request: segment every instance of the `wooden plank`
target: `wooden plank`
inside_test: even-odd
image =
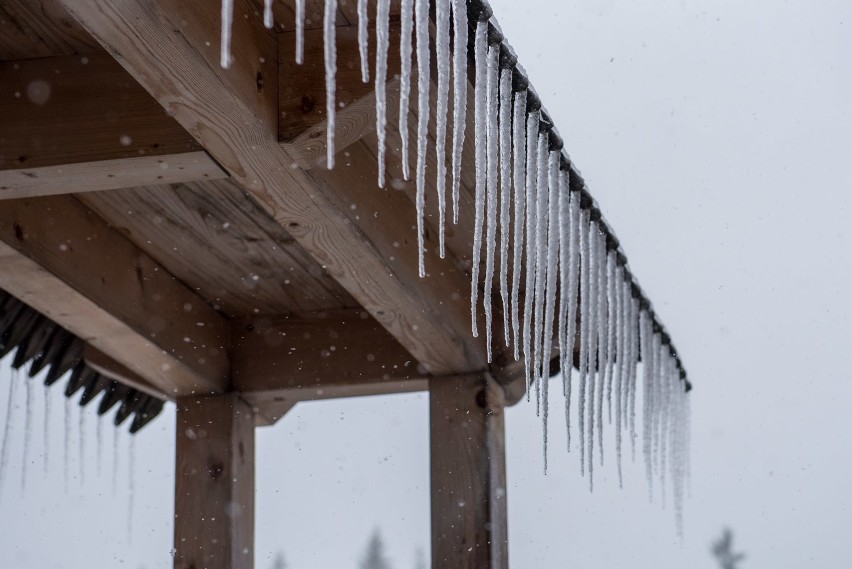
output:
[[[418,279],[415,256],[395,256],[393,244],[411,234],[412,212],[409,207],[387,209],[363,208],[360,201],[353,199],[353,182],[343,166],[322,176],[293,169],[294,160],[277,144],[277,117],[266,112],[268,104],[277,110],[277,92],[268,92],[266,85],[251,97],[244,96],[245,80],[255,77],[255,59],[238,57],[230,70],[222,70],[205,41],[218,53],[218,22],[208,14],[213,12],[206,1],[148,0],[63,0],[64,4],[121,62],[205,147],[211,155],[285,227],[429,372],[439,374],[486,369],[482,341],[471,338],[465,309],[466,277],[449,261],[429,256],[430,269],[441,278]],[[250,48],[267,64],[276,60],[275,46],[261,41]],[[248,44],[262,36],[261,32],[234,31],[241,44]],[[356,189],[359,194],[371,189],[373,194],[394,195],[374,189],[374,175],[368,185]],[[261,21],[245,17],[239,24],[263,29]],[[407,220],[405,234],[395,230],[398,220]],[[190,5],[192,13],[206,11],[207,17],[186,17]]]
[[[172,274],[192,288],[202,297],[230,317],[281,314],[291,311],[313,311],[357,306],[357,302],[294,240],[292,236],[231,179],[166,186],[152,186],[77,196],[78,198],[160,263]]]
[[[0,0],[0,61],[6,61],[54,56],[64,54],[83,54],[102,50],[97,43],[67,12],[57,0]]]
[[[187,182],[209,179],[227,178],[227,174],[203,150],[164,156],[146,156],[30,168],[0,170],[0,200],[110,190],[153,184],[165,184]]]
[[[83,352],[83,358],[88,365],[99,373],[153,397],[163,400],[169,399],[169,396],[161,390],[152,385],[145,379],[111,357],[89,344],[85,344]]]
[[[259,408],[275,403],[420,391],[427,390],[426,373],[403,347],[377,322],[364,310],[335,310],[316,313],[235,320],[232,330],[233,345],[231,350],[233,385],[249,403]]]
[[[175,569],[251,569],[254,565],[254,523],[255,455],[254,418],[250,407],[235,394],[203,397],[184,397],[177,400],[174,565]]]
[[[11,96],[0,98],[0,114],[5,117],[0,126],[0,199],[109,189],[144,184],[166,183],[209,178],[221,178],[227,175],[179,124],[107,54],[92,54],[84,57],[74,55],[15,62],[0,63],[0,84]]]
[[[161,391],[172,396],[223,391],[227,388],[229,379],[227,355],[228,330],[223,318],[195,294],[93,213],[70,196],[54,196],[29,200],[8,200],[0,208],[0,286],[21,300],[144,378]]]
[[[430,438],[431,460],[432,564],[433,569],[507,569],[508,563],[504,421],[504,399],[502,390],[496,382],[484,374],[453,379],[437,378],[430,380]]]

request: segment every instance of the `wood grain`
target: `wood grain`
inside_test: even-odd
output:
[[[172,276],[160,265],[70,196],[54,196],[29,200],[7,200],[0,208],[0,286],[21,300],[144,378],[161,391],[170,395],[224,391],[229,381],[227,354],[228,332],[224,319],[188,288]]]
[[[179,569],[252,569],[254,565],[255,421],[250,407],[235,394],[204,397],[184,397],[177,400],[175,512],[174,539],[174,568]]]
[[[434,378],[430,380],[430,432],[432,540],[432,568],[437,569],[507,569],[508,563],[504,420],[504,400],[502,388],[485,374],[452,379]]]
[[[0,0],[0,61],[6,61],[47,57],[66,54],[84,54],[103,50],[98,44],[67,12],[57,0]]]
[[[86,204],[198,294],[230,317],[285,314],[291,311],[313,311],[357,306],[357,302],[277,223],[240,188],[230,180],[155,186],[77,196]]]

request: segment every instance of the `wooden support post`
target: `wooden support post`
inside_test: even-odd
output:
[[[501,387],[486,374],[448,378],[430,379],[431,512],[432,552],[432,568],[437,569],[506,569],[508,565],[504,417],[505,396]]]
[[[254,549],[254,494],[255,490],[254,455],[254,418],[250,407],[235,394],[178,398],[177,405],[175,527],[175,569],[252,569]]]

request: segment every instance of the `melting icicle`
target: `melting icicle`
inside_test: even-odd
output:
[[[436,130],[436,155],[437,179],[436,186],[437,190],[439,221],[439,258],[445,258],[446,180],[447,176],[446,167],[447,112],[449,96],[450,60],[450,0],[436,0],[436,54],[438,78],[437,83]]]
[[[605,363],[606,391],[607,409],[608,423],[612,425],[612,399],[614,372],[614,365],[616,346],[616,324],[617,320],[616,309],[616,279],[615,275],[616,267],[616,255],[615,251],[609,251],[606,261],[606,271],[607,325],[607,343]]]
[[[418,67],[418,118],[417,141],[416,198],[418,243],[419,277],[425,277],[425,231],[424,227],[425,205],[425,184],[428,125],[430,113],[430,71],[429,48],[429,0],[416,0],[415,7],[417,63]]]
[[[475,33],[475,42],[474,46],[475,60],[475,91],[474,104],[475,140],[475,222],[471,274],[471,304],[472,332],[474,337],[478,337],[478,330],[476,314],[477,310],[479,287],[479,277],[486,196],[486,163],[487,157],[486,146],[487,58],[487,35],[488,27],[487,22],[479,21]]]
[[[571,191],[569,196],[568,219],[564,222],[567,226],[567,254],[563,254],[562,261],[563,267],[567,261],[567,283],[563,287],[565,292],[561,296],[562,302],[567,304],[563,310],[565,324],[564,334],[565,341],[564,348],[562,352],[562,371],[564,386],[566,421],[567,447],[570,452],[571,445],[570,410],[572,394],[572,376],[576,338],[577,303],[579,288],[580,264],[580,217],[579,192]],[[569,179],[566,174],[566,186]],[[571,187],[566,187],[566,193]]]
[[[536,389],[537,412],[540,412],[541,378],[540,372],[544,355],[542,346],[545,300],[547,261],[547,236],[549,213],[549,204],[548,183],[549,179],[548,134],[540,133],[538,139],[537,203],[537,223],[535,240],[535,268],[536,274],[534,306],[533,370]]]
[[[535,251],[537,227],[537,189],[536,185],[538,174],[538,136],[540,115],[537,110],[528,115],[526,137],[526,176],[524,181],[526,197],[526,241],[525,262],[526,270],[523,327],[523,346],[527,395],[529,400],[533,377],[532,340],[532,326],[535,284]]]
[[[362,83],[369,83],[368,39],[368,26],[369,22],[368,9],[368,0],[357,0],[358,29],[358,39],[361,67]]]
[[[127,521],[128,541],[132,543],[135,494],[135,472],[136,450],[136,436],[130,435],[129,459],[128,464],[128,517]]]
[[[377,42],[375,87],[376,99],[376,126],[378,141],[378,187],[385,188],[386,164],[386,138],[387,116],[387,79],[389,40],[389,22],[390,0],[377,0],[376,27]]]
[[[334,168],[335,145],[334,141],[336,126],[336,73],[337,65],[336,42],[336,24],[337,0],[326,0],[324,18],[324,49],[325,65],[327,132],[327,166],[329,170]]]
[[[509,249],[511,226],[510,214],[512,197],[511,193],[512,185],[512,69],[502,69],[500,76],[499,101],[500,187],[500,289],[502,303],[505,346],[510,348],[512,339],[510,331],[511,309],[509,298]]]
[[[487,198],[486,231],[486,268],[485,281],[483,289],[483,301],[486,323],[486,334],[487,362],[492,362],[492,323],[493,319],[492,304],[492,287],[495,269],[495,265],[498,216],[498,199],[499,191],[498,182],[499,138],[498,130],[499,66],[499,46],[489,46],[487,54],[486,123],[486,194]]]
[[[304,61],[304,37],[305,15],[305,0],[296,0],[295,20],[296,30],[296,54],[295,59],[297,64],[302,65]]]
[[[272,8],[273,0],[264,0],[264,12],[263,14],[264,26],[269,29],[272,29],[274,25],[274,20]]]
[[[519,304],[524,244],[524,223],[526,212],[526,197],[525,188],[526,170],[525,166],[526,144],[526,104],[527,94],[525,90],[515,94],[513,114],[513,131],[512,140],[514,157],[513,158],[514,224],[512,290],[512,322],[514,345],[514,354],[516,362],[520,357],[520,308]]]
[[[78,431],[79,468],[80,478],[80,483],[85,484],[85,463],[86,445],[85,447],[86,439],[86,413],[84,408],[80,406],[78,409],[79,415],[78,420],[79,424]]]
[[[233,0],[222,0],[221,5],[221,35],[220,58],[220,64],[223,69],[228,69],[232,63],[231,48],[231,41],[233,14]]]
[[[452,0],[453,28],[453,96],[454,100],[453,121],[452,162],[453,176],[452,180],[453,222],[457,225],[459,217],[459,192],[461,181],[462,151],[464,143],[467,108],[468,22],[467,6],[465,0]]]
[[[2,486],[8,466],[8,458],[11,444],[10,439],[13,427],[14,402],[16,397],[17,375],[14,370],[11,375],[9,386],[6,410],[5,424],[3,433],[2,448],[0,448],[0,497],[2,497]]]
[[[541,367],[541,372],[543,387],[543,425],[544,461],[545,473],[547,466],[547,443],[549,406],[548,401],[549,392],[550,360],[553,342],[554,322],[554,315],[556,310],[557,282],[559,267],[559,233],[560,177],[559,165],[560,155],[558,151],[550,151],[548,159],[548,183],[549,203],[546,277],[544,322],[542,344],[541,350],[543,355]]]
[[[405,182],[410,179],[409,133],[408,122],[411,84],[412,56],[412,45],[414,0],[401,0],[401,11],[400,15],[401,23],[400,52],[401,65],[400,78],[400,105],[399,128],[401,143],[402,175]]]
[[[24,381],[25,385],[25,394],[26,398],[25,403],[25,429],[24,444],[22,462],[22,468],[21,487],[23,491],[26,487],[27,472],[30,459],[29,458],[32,437],[34,410],[33,388],[31,379],[25,377]]]
[[[590,266],[591,256],[589,234],[590,236],[590,215],[588,210],[584,209],[581,213],[581,221],[579,229],[580,261],[580,307],[581,311],[580,326],[579,392],[578,411],[578,421],[581,473],[585,476],[585,413],[589,367],[589,351],[591,309],[590,290]]]
[[[632,445],[637,438],[636,423],[636,403],[637,381],[637,361],[640,353],[639,340],[639,314],[640,308],[638,299],[629,296],[629,320],[628,325],[629,335],[628,358],[628,368],[629,408],[629,421]],[[633,446],[630,451],[635,454],[635,449]]]
[[[69,398],[65,397],[64,400],[64,436],[63,471],[65,491],[68,491],[70,471],[70,440],[72,424],[71,423],[71,402]]]
[[[652,447],[651,421],[652,417],[652,387],[653,360],[650,319],[647,311],[643,310],[640,314],[640,333],[641,357],[643,364],[643,452],[646,474],[649,490],[649,497],[653,497],[653,480],[651,451]]]
[[[589,313],[588,370],[588,422],[587,426],[588,460],[588,469],[591,492],[593,488],[594,445],[595,423],[595,394],[598,377],[598,350],[597,346],[599,306],[598,302],[599,284],[598,236],[600,232],[597,221],[591,221],[589,232],[589,294],[588,298],[590,306]]]
[[[45,389],[44,391],[43,408],[43,467],[45,476],[49,473],[50,437],[50,419],[51,415],[50,394],[49,390]]]
[[[99,477],[102,472],[103,460],[103,415],[97,415],[96,432],[97,441],[96,450],[97,470]]]
[[[615,348],[616,358],[613,370],[613,380],[615,391],[615,413],[616,423],[615,427],[616,445],[616,456],[619,487],[623,487],[622,452],[623,406],[624,402],[623,391],[623,375],[622,370],[625,360],[625,322],[624,279],[622,267],[616,266],[614,275],[615,279],[613,294],[613,300],[615,307]]]
[[[598,242],[597,246],[598,292],[598,308],[597,312],[598,326],[598,355],[597,362],[598,376],[596,400],[597,406],[597,414],[596,419],[599,455],[601,466],[604,461],[603,436],[603,410],[605,379],[605,363],[608,358],[607,349],[608,327],[607,316],[607,305],[606,298],[607,288],[606,277],[607,263],[606,240],[602,232],[597,235]]]
[[[113,426],[111,430],[113,434],[113,454],[112,477],[112,493],[114,497],[117,489],[117,484],[119,465],[119,453],[120,449],[119,445],[118,430],[118,426]]]

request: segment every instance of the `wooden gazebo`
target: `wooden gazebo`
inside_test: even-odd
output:
[[[471,253],[475,222],[472,207],[462,207],[459,223],[446,225],[446,256],[438,256],[437,205],[427,199],[424,233],[427,277],[419,277],[415,183],[403,180],[399,127],[388,120],[387,189],[378,189],[375,87],[361,81],[356,0],[339,0],[335,22],[337,47],[335,169],[326,169],[326,78],[323,57],[323,1],[305,2],[304,65],[294,63],[296,0],[272,1],[273,29],[264,26],[264,0],[234,1],[230,66],[221,66],[220,0],[0,0],[0,330],[3,356],[17,348],[16,368],[31,362],[33,373],[52,365],[52,382],[70,370],[69,395],[83,388],[86,403],[102,392],[101,413],[118,404],[117,424],[132,416],[132,430],[141,429],[169,400],[177,404],[175,524],[176,568],[249,568],[253,566],[254,428],[275,423],[298,401],[429,390],[430,399],[433,568],[507,567],[503,407],[518,402],[527,390],[523,365],[498,341],[489,363],[486,337],[471,335]],[[475,202],[475,139],[465,138],[460,195],[462,206]],[[399,113],[399,51],[390,49],[387,113]],[[399,4],[390,4],[391,46],[400,35]],[[426,184],[436,185],[435,150],[427,154]],[[655,324],[654,332],[669,346],[667,334]]]

